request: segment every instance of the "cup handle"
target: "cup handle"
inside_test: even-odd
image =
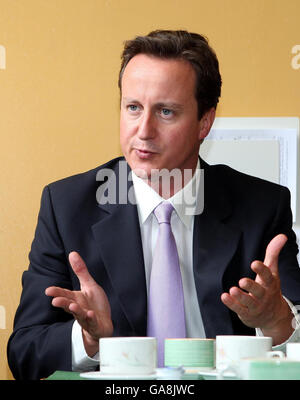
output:
[[[224,375],[229,372],[229,373],[233,373],[236,377],[239,377],[238,370],[238,369],[231,365],[226,365],[228,366],[224,366],[222,369],[218,370],[217,377],[216,379],[219,380],[224,380]]]
[[[285,356],[285,354],[281,351],[271,351],[267,352],[267,357],[270,358],[284,358]]]

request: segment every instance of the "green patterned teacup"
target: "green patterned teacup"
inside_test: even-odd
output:
[[[284,358],[264,358],[258,359],[244,359],[240,361],[239,372],[241,379],[252,380],[300,380],[300,361],[292,360]]]
[[[207,369],[211,369],[215,368],[215,339],[191,338],[175,338],[173,339],[169,338],[165,340],[165,366],[174,367],[183,366],[183,367]]]

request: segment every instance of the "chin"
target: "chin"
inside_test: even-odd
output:
[[[136,168],[132,168],[133,172],[140,178],[144,180],[148,180],[149,179],[151,175],[151,170],[149,173],[147,169],[144,169],[140,167],[134,167]]]
[[[135,173],[137,176],[143,179],[147,179],[146,178],[151,176],[151,172],[153,169],[157,169],[157,166],[145,161],[127,159],[127,161],[130,167]]]

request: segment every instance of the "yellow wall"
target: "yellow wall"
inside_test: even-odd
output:
[[[300,44],[299,18],[300,0],[99,0],[0,0],[0,183],[0,306],[0,356],[0,379],[11,379],[6,359],[6,343],[12,328],[13,317],[19,300],[21,274],[28,264],[28,255],[35,227],[42,187],[49,182],[96,166],[120,154],[118,138],[118,91],[116,83],[123,41],[137,34],[145,34],[156,28],[186,29],[206,34],[219,57],[224,84],[218,116],[300,116],[300,69],[291,68],[293,46]],[[1,310],[6,312],[5,326],[1,320]]]

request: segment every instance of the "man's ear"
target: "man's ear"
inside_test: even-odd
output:
[[[199,122],[199,140],[203,140],[209,133],[215,119],[216,112],[216,108],[212,108],[207,111],[204,114]]]

